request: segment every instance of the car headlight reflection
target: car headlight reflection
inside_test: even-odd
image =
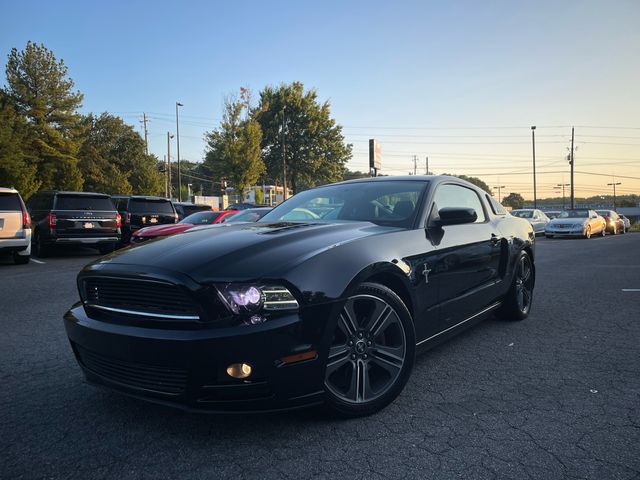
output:
[[[261,311],[268,312],[296,310],[300,307],[293,294],[286,287],[279,285],[268,285],[264,286],[227,284],[229,285],[215,287],[219,295],[222,300],[232,313],[239,315],[250,315]]]

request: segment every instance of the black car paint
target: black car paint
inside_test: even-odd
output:
[[[344,302],[364,280],[386,284],[398,293],[413,315],[417,344],[426,349],[489,315],[509,289],[517,256],[524,249],[533,257],[535,236],[529,222],[506,215],[495,215],[482,191],[463,181],[449,177],[424,177],[429,183],[412,230],[380,226],[365,222],[331,223],[284,222],[229,225],[194,231],[130,248],[85,267],[78,277],[80,289],[84,279],[95,275],[154,279],[172,282],[195,298],[205,299],[213,295],[211,285],[230,282],[276,282],[287,286],[301,303],[299,312],[276,315],[262,325],[244,325],[228,314],[213,319],[203,315],[202,321],[186,325],[122,318],[92,318],[80,303],[65,315],[65,327],[77,355],[79,345],[108,357],[143,365],[178,366],[190,372],[187,390],[178,397],[123,385],[98,376],[79,360],[89,380],[124,392],[191,410],[223,411],[272,410],[315,404],[323,399],[323,367],[337,316]],[[455,183],[475,189],[481,198],[487,221],[480,223],[439,227],[432,220],[432,196],[438,184]],[[250,382],[233,380],[224,373],[227,364],[244,361],[256,366]],[[317,358],[289,365],[280,363],[283,357],[313,349],[318,351]]]
[[[122,229],[121,245],[128,245],[134,232],[147,226],[178,223],[178,215],[174,206],[171,201],[162,197],[114,195],[113,200],[122,218]],[[162,212],[153,208],[148,208],[142,211],[139,209],[133,210],[132,206],[132,202],[151,202],[168,203],[172,212]]]
[[[108,210],[59,209],[58,197],[95,197],[103,199],[111,199],[107,194],[85,192],[43,191],[37,193],[28,200],[27,206],[31,219],[33,232],[32,241],[39,241],[45,245],[76,244],[74,245],[98,246],[108,244],[115,244],[121,239],[121,231],[117,224],[117,212],[114,205]],[[54,228],[49,226],[49,214],[55,214],[57,223]],[[90,228],[85,227],[90,224]]]

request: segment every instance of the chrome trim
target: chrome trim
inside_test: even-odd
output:
[[[104,242],[108,241],[113,242],[118,242],[118,237],[103,237],[83,238],[71,237],[69,238],[57,238],[55,242],[58,243],[85,243],[90,244],[100,242]]]
[[[486,308],[481,311],[454,325],[425,339],[417,343],[416,346],[418,346],[449,331],[477,317],[500,306],[503,302],[499,301]]]
[[[133,315],[148,317],[161,318],[171,319],[186,320],[199,320],[200,316],[181,315],[157,314],[150,313],[116,308],[103,306],[86,302],[83,304],[88,307],[95,308],[112,312]]]

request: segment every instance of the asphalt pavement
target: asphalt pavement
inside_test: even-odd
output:
[[[75,276],[82,266],[98,256],[93,251],[67,252],[20,267],[0,258],[0,478],[113,479],[320,478],[379,479],[383,478],[478,479],[640,479],[640,233],[585,240],[538,240],[536,261],[537,280],[531,317],[523,322],[488,320],[418,358],[411,379],[401,396],[380,414],[359,420],[337,420],[317,409],[270,415],[195,415],[149,404],[85,384],[68,344],[61,320],[66,309],[77,299]]]

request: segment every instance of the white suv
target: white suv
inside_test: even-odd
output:
[[[31,220],[24,203],[17,190],[10,188],[6,188],[0,187],[0,253],[8,252],[12,253],[15,264],[25,264],[29,262],[31,253]]]

